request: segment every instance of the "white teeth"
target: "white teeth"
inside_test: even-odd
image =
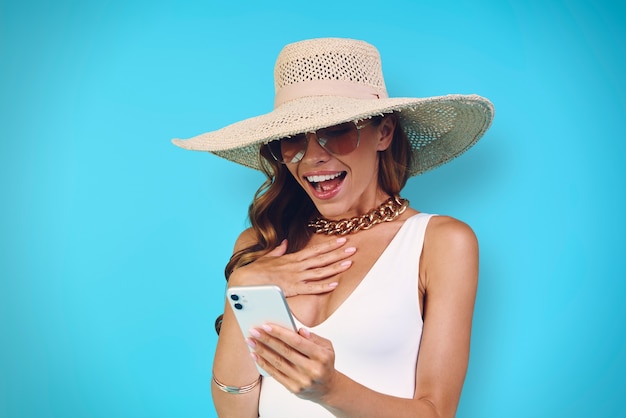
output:
[[[322,175],[306,176],[306,178],[309,182],[313,183],[317,183],[325,181],[331,180],[340,176],[342,174],[340,173],[334,173],[336,174]]]

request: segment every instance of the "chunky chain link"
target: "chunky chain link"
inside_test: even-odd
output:
[[[382,204],[368,213],[361,216],[337,221],[333,221],[322,218],[318,218],[310,222],[308,226],[314,229],[314,233],[322,233],[328,235],[338,235],[342,236],[362,230],[367,230],[379,223],[393,221],[405,211],[409,204],[409,201],[399,196],[393,196],[387,200]]]

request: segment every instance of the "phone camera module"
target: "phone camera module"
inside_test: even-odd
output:
[[[233,301],[237,301],[239,300],[239,296],[236,294],[231,294],[230,297]]]
[[[244,309],[243,308],[243,305],[240,303],[235,303],[234,305],[235,309],[240,310]]]

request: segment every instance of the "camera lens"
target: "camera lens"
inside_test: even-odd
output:
[[[234,306],[237,310],[239,310],[243,309],[243,305],[239,303],[235,303]]]
[[[231,294],[230,297],[233,301],[237,301],[239,300],[239,296],[236,294]]]

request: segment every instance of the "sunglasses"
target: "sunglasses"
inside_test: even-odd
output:
[[[334,155],[346,155],[352,152],[359,146],[360,138],[360,130],[369,124],[372,121],[368,120],[360,125],[355,121],[347,122],[329,127],[323,128],[313,132],[300,134],[272,141],[267,144],[271,153],[275,160],[283,164],[293,164],[301,161],[306,152],[310,136],[309,134],[313,133],[316,140],[321,147],[328,152]]]

